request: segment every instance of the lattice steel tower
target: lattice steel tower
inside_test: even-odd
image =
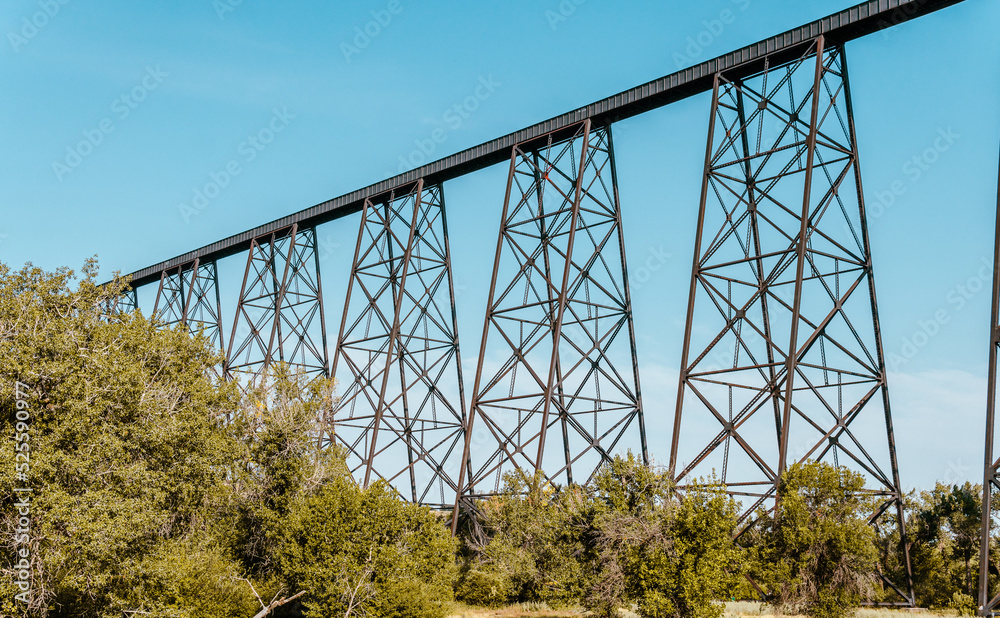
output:
[[[670,460],[671,473],[681,486],[693,479],[714,474],[743,502],[741,521],[745,525],[758,507],[774,508],[779,478],[788,464],[811,459],[846,465],[863,473],[880,504],[870,520],[878,526],[894,515],[902,537],[903,561],[909,573],[901,487],[898,474],[857,147],[845,57],[842,46],[826,46],[822,35],[798,59],[772,66],[768,56],[756,74],[716,73]],[[902,582],[885,582],[912,603],[912,579]]]
[[[542,135],[513,149],[473,396],[462,481],[464,498],[491,496],[501,488],[504,474],[519,470],[529,476],[541,469],[550,481],[560,484],[589,482],[600,465],[627,445],[647,459],[623,238],[610,127],[593,127],[588,119],[561,132]]]
[[[349,466],[364,487],[378,478],[386,479],[407,500],[441,509],[450,509],[457,499],[458,477],[466,417],[443,187],[418,181],[365,201],[334,365],[334,375],[341,379],[342,395],[334,410],[332,429],[326,439],[345,448]]]

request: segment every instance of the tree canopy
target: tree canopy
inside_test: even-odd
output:
[[[446,617],[454,597],[479,606],[531,601],[556,606],[582,605],[599,617],[630,607],[644,617],[718,618],[724,599],[752,597],[762,589],[783,609],[823,618],[841,618],[863,601],[892,594],[877,585],[879,572],[900,578],[899,528],[870,526],[874,506],[862,475],[823,463],[807,462],[790,467],[781,480],[777,511],[737,522],[738,503],[713,479],[675,488],[666,472],[629,454],[606,462],[589,486],[551,485],[543,473],[507,475],[501,494],[475,503],[456,540],[449,534],[446,515],[404,502],[385,481],[359,487],[336,448],[320,448],[318,437],[335,404],[335,383],[325,379],[309,379],[280,363],[253,385],[224,380],[217,374],[222,358],[206,338],[182,327],[168,328],[141,313],[111,312],[127,281],[96,285],[96,262],[89,261],[78,278],[67,268],[50,273],[29,265],[15,272],[0,263],[0,425],[12,448],[0,449],[0,492],[7,507],[0,515],[7,550],[0,558],[0,614],[60,618],[114,618],[145,613],[166,618],[230,618],[358,616]],[[943,485],[907,498],[910,548],[919,604],[971,611],[981,506],[979,485]],[[19,587],[21,574],[30,579],[30,594]]]
[[[284,367],[247,393],[213,372],[221,359],[205,339],[182,328],[167,329],[142,315],[110,312],[126,282],[118,280],[106,288],[96,285],[96,262],[86,263],[78,282],[67,268],[50,274],[29,265],[15,272],[0,264],[0,401],[4,435],[14,435],[18,397],[31,415],[24,429],[30,444],[30,467],[23,481],[15,475],[15,449],[0,449],[0,493],[8,506],[20,498],[15,489],[30,487],[30,594],[17,601],[15,553],[7,551],[0,560],[0,612],[12,615],[85,618],[107,618],[146,613],[167,618],[250,618],[282,599],[305,593],[272,612],[327,617],[334,589],[357,580],[358,572],[345,567],[369,549],[376,563],[367,575],[373,593],[354,609],[372,616],[389,615],[405,606],[412,615],[439,616],[450,595],[455,553],[445,527],[427,509],[403,503],[380,483],[363,491],[353,483],[336,449],[317,450],[316,429],[331,405],[332,384],[324,380],[308,384]],[[350,531],[361,537],[331,546],[316,543],[315,531]],[[397,593],[419,581],[438,582],[431,594],[399,601]],[[9,540],[20,521],[16,509],[5,509],[0,520]],[[318,571],[317,560],[333,557],[345,570]],[[338,505],[356,505],[338,520],[327,517]]]

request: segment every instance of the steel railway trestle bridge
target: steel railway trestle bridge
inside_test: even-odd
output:
[[[471,508],[473,499],[496,493],[506,472],[542,470],[552,483],[586,483],[621,444],[636,444],[648,461],[612,134],[613,123],[700,93],[711,92],[711,108],[669,466],[678,485],[716,470],[743,507],[744,525],[757,507],[774,507],[779,479],[788,462],[822,458],[863,472],[879,505],[869,523],[899,527],[903,580],[883,582],[898,593],[901,605],[913,605],[913,587],[883,354],[845,43],[962,2],[958,0],[873,0],[136,272],[117,310],[136,308],[136,287],[158,285],[154,312],[165,326],[181,325],[202,330],[225,355],[228,379],[251,380],[277,361],[291,363],[312,376],[342,376],[342,392],[320,441],[342,446],[360,483],[386,478],[405,499],[445,510]],[[483,331],[468,407],[459,344],[443,183],[506,160],[509,168]],[[315,226],[361,212],[346,301],[330,363]],[[991,502],[1000,483],[993,441],[1000,320],[1000,275],[994,267],[979,604],[986,615],[1000,605],[1000,595],[989,597]],[[248,257],[234,317],[222,315],[217,261],[238,254]]]

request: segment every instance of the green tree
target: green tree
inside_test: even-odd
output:
[[[454,540],[445,525],[427,508],[404,503],[387,484],[381,481],[361,490],[351,479],[341,476],[331,480],[311,495],[300,495],[285,524],[280,546],[275,555],[275,562],[280,574],[295,588],[309,591],[303,602],[306,617],[345,616],[443,618],[451,600],[456,569]]]
[[[721,487],[713,484],[693,484],[687,488],[682,501],[673,493],[666,473],[644,465],[630,453],[626,458],[616,458],[600,472],[595,482],[596,491],[592,538],[596,574],[584,601],[586,606],[600,616],[615,616],[619,608],[635,603],[641,616],[652,618],[677,617],[715,618],[722,615],[724,607],[717,602],[741,575],[742,552],[733,541],[736,524],[737,506]]]
[[[179,330],[161,329],[140,315],[106,315],[106,309],[126,283],[119,280],[106,289],[95,285],[96,263],[89,261],[78,284],[68,268],[49,273],[28,265],[16,273],[0,264],[0,398],[2,435],[13,435],[18,389],[29,410],[30,471],[25,481],[14,478],[14,449],[0,449],[0,492],[6,505],[15,503],[15,488],[26,484],[32,489],[30,537],[32,592],[28,613],[35,616],[120,617],[125,610],[147,611],[160,616],[240,616],[253,607],[250,590],[233,584],[241,569],[226,545],[211,539],[211,511],[225,499],[227,467],[237,451],[235,441],[219,419],[237,405],[235,389],[212,380],[209,370],[220,360],[203,339]],[[10,552],[1,561],[5,589],[10,589],[13,573]],[[3,509],[3,530],[12,532],[17,523],[15,510]],[[26,608],[20,605],[2,609],[13,614]]]
[[[966,482],[963,486],[954,485],[945,493],[940,501],[940,511],[946,527],[954,544],[955,552],[964,564],[965,578],[965,593],[971,595],[975,594],[973,575],[973,561],[978,555],[980,539],[979,540],[982,512],[981,486]],[[940,483],[935,490],[940,491]]]
[[[929,607],[960,609],[975,592],[975,575],[978,571],[978,558],[981,509],[981,486],[967,482],[962,486],[937,483],[935,487],[909,500],[910,513],[908,531],[911,543],[910,551],[914,572],[914,583],[918,604]]]
[[[16,501],[14,488],[30,485],[32,603],[27,608],[14,604],[16,566],[10,551],[0,558],[0,612],[52,617],[109,618],[137,612],[167,618],[248,618],[256,614],[327,616],[343,599],[335,594],[348,581],[367,596],[352,604],[349,614],[439,616],[450,597],[455,567],[454,543],[443,524],[427,510],[404,503],[384,483],[358,490],[337,449],[318,449],[318,431],[332,405],[332,383],[322,380],[309,381],[279,364],[267,379],[246,391],[214,375],[222,357],[204,337],[181,328],[167,329],[140,314],[108,314],[126,283],[118,279],[106,288],[95,285],[96,264],[88,261],[78,284],[68,268],[50,274],[29,265],[17,273],[0,264],[0,403],[4,435],[27,432],[31,450],[30,473],[24,482],[14,477],[15,449],[0,449],[0,494],[8,506]],[[0,522],[10,538],[18,525],[17,510],[7,508]],[[18,400],[25,400],[31,417],[28,426],[15,426]]]
[[[297,601],[279,610],[283,613],[311,616],[441,616],[451,596],[456,567],[454,543],[445,525],[426,509],[406,503],[384,482],[359,490],[338,448],[318,448],[319,431],[327,413],[334,406],[331,381],[310,379],[279,364],[270,375],[247,392],[231,425],[241,449],[231,478],[234,504],[231,517],[238,535],[235,545],[247,570],[259,580]]]
[[[778,603],[785,612],[803,613],[820,618],[838,618],[852,613],[861,601],[872,597],[877,579],[877,551],[874,530],[866,522],[873,505],[864,493],[864,477],[847,469],[819,462],[807,462],[789,467],[781,479],[779,505],[771,527],[770,543],[763,554],[769,572],[763,578],[776,594]]]
[[[318,448],[318,434],[326,411],[333,407],[333,380],[311,379],[283,364],[278,364],[264,377],[247,390],[231,423],[231,428],[239,447],[230,478],[233,502],[230,515],[237,520],[231,523],[240,536],[235,542],[246,569],[258,575],[273,575],[273,560],[285,522],[290,515],[292,506],[299,497],[315,492],[331,479],[350,476],[341,453],[337,448]]]
[[[465,559],[457,590],[458,598],[470,603],[492,605],[514,602],[545,602],[556,606],[576,602],[582,591],[583,572],[582,555],[584,549],[582,539],[583,530],[578,521],[587,498],[579,487],[572,487],[559,490],[548,482],[541,471],[529,478],[517,473],[506,474],[502,494],[479,502],[477,524],[482,530],[478,537],[465,536]]]

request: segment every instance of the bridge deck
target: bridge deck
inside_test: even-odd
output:
[[[430,183],[443,182],[509,159],[512,147],[553,131],[559,131],[590,117],[596,125],[619,121],[711,89],[715,72],[726,71],[738,75],[751,75],[763,69],[764,57],[770,57],[772,65],[793,59],[802,54],[811,40],[822,34],[833,44],[841,44],[959,3],[964,0],[872,0],[759,42],[674,73],[561,115],[341,196],[132,273],[132,285],[136,287],[158,280],[163,270],[176,267],[199,258],[203,261],[215,260],[250,249],[251,239],[296,223],[301,227],[310,227],[359,211],[367,198],[421,178]]]

